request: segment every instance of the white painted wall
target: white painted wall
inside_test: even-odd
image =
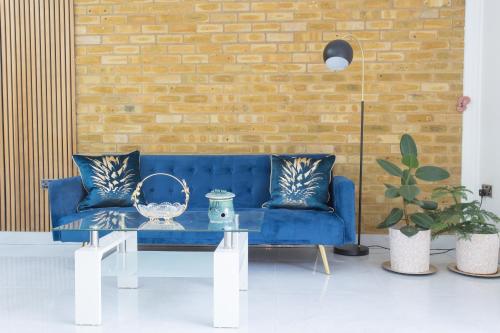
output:
[[[480,140],[481,144],[480,153],[480,163],[479,178],[481,183],[493,185],[493,199],[484,198],[484,208],[495,212],[500,215],[500,60],[500,21],[498,15],[500,12],[500,1],[496,0],[485,0],[483,8],[484,12],[483,17],[483,35],[482,68],[482,94],[480,128]]]
[[[466,5],[465,53],[464,76],[464,94],[471,97],[472,101],[464,116],[463,132],[462,179],[463,184],[476,192],[482,184],[493,184],[493,198],[484,198],[484,207],[500,215],[500,59],[500,20],[497,15],[500,11],[500,0],[467,0]]]

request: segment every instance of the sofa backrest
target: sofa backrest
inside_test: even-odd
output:
[[[190,196],[189,209],[207,209],[209,200],[204,195],[214,189],[224,189],[236,194],[234,204],[236,208],[254,208],[259,207],[270,198],[269,188],[270,180],[270,155],[141,155],[141,176],[143,180],[146,176],[156,173],[168,173],[185,180],[190,188]],[[143,192],[147,202],[183,202],[184,198],[180,185],[170,178],[157,176],[149,179],[143,184]],[[299,155],[315,157],[325,155]]]

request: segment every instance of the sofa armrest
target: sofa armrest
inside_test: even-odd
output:
[[[344,222],[344,243],[353,243],[356,238],[355,211],[355,186],[353,181],[343,176],[334,176],[332,184],[333,203],[335,212]]]
[[[59,226],[58,222],[60,218],[70,214],[76,213],[79,202],[81,201],[86,193],[79,175],[75,177],[53,180],[48,181],[48,192],[49,198],[51,222],[53,228]],[[54,240],[58,240],[56,234],[54,232]]]

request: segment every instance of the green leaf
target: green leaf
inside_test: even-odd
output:
[[[448,196],[451,196],[450,192],[438,189],[434,189],[432,193],[431,198],[434,200],[439,200],[444,198]]]
[[[403,215],[403,210],[399,208],[393,208],[389,214],[383,222],[376,226],[380,229],[387,228],[388,228],[396,224],[402,219]]]
[[[428,210],[433,210],[437,209],[438,205],[438,203],[434,201],[422,200],[423,201],[417,200],[414,202],[423,209]]]
[[[412,155],[416,157],[418,155],[417,151],[417,147],[415,142],[412,137],[408,134],[404,134],[401,138],[400,143],[400,147],[401,155],[403,156],[408,155]]]
[[[402,185],[399,190],[400,195],[404,197],[403,198],[410,202],[414,200],[416,196],[420,193],[420,189],[417,186],[413,185]]]
[[[438,181],[446,179],[450,176],[449,172],[444,169],[438,167],[432,166],[424,166],[417,169],[415,175],[418,178],[425,181]]]
[[[453,226],[446,223],[437,223],[432,226],[432,231],[433,237],[435,237],[444,233],[448,232],[453,231]]]
[[[377,159],[377,162],[385,171],[394,176],[401,177],[403,173],[403,171],[396,165],[391,162],[385,160]]]
[[[385,192],[385,196],[388,198],[396,198],[400,196],[399,189],[396,187],[390,187],[392,188],[387,188]]]
[[[402,233],[408,237],[411,237],[418,233],[418,229],[416,227],[412,226],[405,226],[400,229],[400,230]]]
[[[414,168],[412,169],[418,168],[419,164],[417,157],[414,155],[403,155],[403,157],[401,161],[402,163],[410,168]]]
[[[416,181],[412,174],[411,175],[410,170],[407,169],[403,171],[403,175],[401,177],[401,185],[416,185]]]
[[[383,184],[386,186],[386,190],[385,193],[386,197],[391,198],[395,198],[400,196],[399,191],[399,187],[394,186],[390,184]]]
[[[433,190],[432,197],[433,200],[437,200],[441,199],[445,197],[449,197],[457,201],[463,200],[467,200],[469,195],[473,193],[465,187],[463,186],[444,186],[442,187],[438,187]]]
[[[434,223],[434,222],[433,218],[428,215],[424,213],[413,213],[415,214],[410,215],[410,220],[418,226],[424,229],[430,229]]]

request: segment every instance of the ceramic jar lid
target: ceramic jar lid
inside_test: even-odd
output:
[[[213,200],[227,200],[231,199],[235,197],[235,194],[231,192],[229,192],[225,190],[217,189],[215,189],[205,195],[206,197],[207,198]]]

